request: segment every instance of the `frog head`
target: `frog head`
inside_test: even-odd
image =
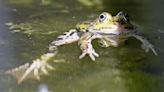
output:
[[[132,28],[133,26],[130,22],[128,14],[121,11],[122,12],[119,12],[116,16],[112,16],[110,13],[106,12],[101,13],[98,18],[95,19],[91,21],[87,21],[81,22],[76,25],[76,29],[78,29],[80,31],[85,32],[89,30],[89,31],[103,33],[115,34],[119,34],[124,31],[124,30],[128,28]]]
[[[113,19],[112,15],[110,13],[104,12],[100,14],[99,17],[91,21],[86,21],[78,23],[76,26],[77,29],[84,32],[90,29],[91,30],[98,30],[102,28],[106,28],[110,27],[115,26],[116,23]]]
[[[91,23],[93,24],[89,27],[92,29],[98,30],[103,29],[113,28],[114,27],[115,28],[117,24],[116,21],[115,22],[113,17],[110,13],[106,12],[104,12],[100,14],[98,18],[93,22],[95,23]]]

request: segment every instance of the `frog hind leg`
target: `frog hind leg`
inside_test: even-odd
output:
[[[100,46],[106,48],[110,46],[110,43],[104,39],[100,39],[98,42]]]
[[[52,58],[56,55],[58,51],[58,50],[57,46],[58,47],[62,45],[75,42],[79,40],[80,33],[75,29],[73,29],[66,32],[62,35],[58,36],[56,40],[52,42],[49,46],[49,50],[48,53],[43,54],[38,58],[34,60],[33,59],[31,64],[31,62],[26,63],[15,68],[11,69],[7,71],[6,70],[6,74],[8,74],[12,75],[17,78],[18,82],[18,83],[22,83],[25,80],[29,78],[34,78],[38,80],[40,80],[40,76],[44,74],[44,75],[48,75],[48,70],[55,70],[55,68],[48,63],[49,60],[50,62]],[[57,63],[59,62],[63,62],[64,61],[56,60],[52,60]]]
[[[64,34],[58,36],[56,40],[55,38],[54,42],[53,40],[49,46],[49,51],[53,51],[54,48],[67,44],[74,43],[72,42],[77,42],[79,39],[82,33],[81,31],[77,31],[76,29],[72,29],[67,32],[62,33]]]
[[[133,37],[140,41],[141,43],[142,41],[142,46],[141,44],[142,49],[143,49],[147,52],[149,52],[150,49],[154,54],[155,55],[157,56],[158,54],[154,48],[154,46],[145,38],[147,37],[141,36],[143,35],[136,33],[138,32],[133,32],[135,33],[131,33],[130,32],[129,37]]]
[[[104,36],[104,41],[106,42],[106,46],[110,47],[108,46],[117,47],[119,46],[119,35],[107,35],[109,36]]]

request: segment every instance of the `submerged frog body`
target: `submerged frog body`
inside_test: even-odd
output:
[[[30,64],[25,64],[23,68],[25,71],[25,72],[22,77],[18,77],[18,81],[19,83],[23,81],[26,77],[32,73],[33,73],[36,78],[39,79],[41,74],[48,74],[47,69],[54,69],[50,64],[49,66],[48,61],[57,54],[57,47],[61,46],[62,45],[69,44],[74,42],[78,42],[78,46],[79,44],[81,51],[82,49],[82,54],[78,57],[81,59],[85,57],[87,55],[94,61],[95,61],[95,57],[99,57],[99,54],[97,53],[96,52],[92,45],[92,41],[95,39],[99,39],[100,46],[103,47],[109,47],[111,46],[116,47],[120,46],[120,44],[124,43],[129,37],[133,37],[137,39],[142,42],[142,47],[147,53],[150,49],[154,54],[155,55],[157,55],[156,51],[154,49],[153,45],[143,36],[141,34],[135,25],[131,23],[131,22],[128,15],[127,14],[123,12],[119,12],[116,16],[112,16],[111,14],[107,12],[104,12],[100,14],[99,17],[94,20],[90,21],[86,21],[78,23],[75,28],[68,31],[63,34],[58,36],[57,39],[52,42],[49,47],[49,52],[41,56],[39,59],[33,60],[33,62],[30,66]],[[7,71],[7,73],[13,73],[17,70],[19,70],[23,67],[20,67]]]

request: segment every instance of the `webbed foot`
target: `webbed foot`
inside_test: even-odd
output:
[[[144,52],[149,52],[150,49],[154,54],[155,55],[157,56],[158,54],[154,48],[154,46],[144,37],[136,34],[132,34],[129,36],[132,36],[136,38],[137,39],[142,42],[142,43],[141,47],[146,51]]]
[[[15,68],[6,72],[6,74],[10,74],[14,76],[18,79],[18,84],[22,83],[25,79],[30,78],[34,78],[38,80],[40,80],[40,76],[44,74],[44,75],[48,75],[48,70],[54,70],[55,68],[50,65],[49,65],[47,61],[48,61],[56,54],[52,53],[48,53],[43,55],[38,59],[32,61],[34,62],[31,64],[27,63],[23,65],[19,66],[21,67]]]
[[[95,51],[91,43],[89,43],[87,44],[81,45],[82,54],[79,56],[79,59],[82,59],[83,58],[88,54],[90,58],[94,61],[95,61],[95,57],[99,57],[99,54],[95,52]]]
[[[48,70],[52,70],[56,69],[54,68],[46,62],[47,60],[43,58],[46,57],[48,58],[52,56],[51,55],[49,56],[48,54],[43,57],[40,58],[42,59],[37,59],[33,61],[33,62],[25,72],[22,77],[18,80],[18,83],[21,83],[26,77],[32,73],[34,74],[34,77],[38,80],[40,80],[40,76],[43,74],[48,75]]]
[[[149,52],[150,49],[154,54],[155,55],[157,56],[158,55],[156,51],[157,50],[155,50],[153,45],[147,41],[145,41],[145,42],[141,44],[141,48],[145,50],[145,52]]]

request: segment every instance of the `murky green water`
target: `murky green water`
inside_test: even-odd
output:
[[[87,0],[68,0],[48,0],[0,0],[0,71],[0,88],[1,92],[38,92],[40,85],[46,85],[51,92],[164,92],[164,64],[163,60],[164,52],[163,54],[164,45],[163,40],[164,42],[164,20],[162,6],[162,0],[160,2],[156,1],[143,0],[142,2],[137,0],[124,0],[120,1],[114,0],[103,0],[101,1],[97,0],[93,0],[93,2],[86,2]],[[83,21],[88,19],[92,19],[98,16],[101,12],[106,11],[110,12],[114,15],[120,10],[128,12],[132,20],[138,24],[142,27],[146,35],[149,36],[159,52],[159,56],[155,56],[151,53],[146,53],[140,48],[140,44],[137,40],[133,39],[128,40],[126,44],[118,48],[100,48],[95,41],[95,46],[96,51],[100,54],[100,58],[97,58],[96,62],[93,62],[87,57],[81,60],[77,59],[80,54],[80,50],[76,42],[75,43],[61,47],[59,54],[55,58],[59,59],[63,59],[67,62],[52,65],[56,67],[56,71],[50,71],[50,76],[42,76],[41,81],[29,80],[19,85],[16,83],[16,79],[14,77],[3,74],[3,71],[13,68],[35,59],[47,51],[47,47],[51,41],[55,39],[57,35],[61,34],[65,31],[67,31],[75,26],[79,21]],[[31,33],[27,32],[12,33],[4,24],[8,22],[13,22],[17,24],[24,23],[31,26],[34,30]]]

